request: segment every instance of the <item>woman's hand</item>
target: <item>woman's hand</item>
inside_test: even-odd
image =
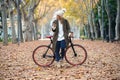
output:
[[[52,31],[55,32],[56,30],[56,26],[57,26],[54,22],[52,25]]]
[[[52,29],[55,30],[57,25],[54,23],[53,24]]]
[[[73,37],[73,32],[70,32],[68,35],[68,37]]]

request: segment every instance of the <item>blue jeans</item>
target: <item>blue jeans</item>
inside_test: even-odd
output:
[[[65,52],[66,44],[65,40],[61,40],[63,41],[57,41],[56,45],[55,56],[55,60],[58,61],[61,59],[65,58],[64,57]],[[61,49],[61,54],[60,52]]]

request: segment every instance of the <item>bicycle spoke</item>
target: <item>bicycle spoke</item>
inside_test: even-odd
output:
[[[51,48],[48,49],[48,46],[40,46],[36,48],[33,53],[33,59],[34,61],[37,65],[45,67],[51,65],[52,64],[54,60],[54,56],[53,52]]]
[[[86,51],[82,46],[78,45],[73,45],[73,47],[68,47],[68,49],[67,49],[65,57],[68,63],[71,63],[69,64],[76,66],[74,65],[79,65],[84,63],[87,57],[87,52]]]
[[[77,57],[77,53],[74,53],[74,56]]]
[[[50,58],[54,58],[54,56],[50,55],[44,55],[44,58],[48,58],[46,57]]]

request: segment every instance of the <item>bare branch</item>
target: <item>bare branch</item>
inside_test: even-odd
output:
[[[40,1],[41,0],[37,0],[39,1],[37,2],[36,3],[33,7],[33,10],[39,5]]]

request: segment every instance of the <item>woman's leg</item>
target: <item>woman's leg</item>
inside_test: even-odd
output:
[[[60,45],[61,49],[61,57],[63,60],[65,53],[66,44],[65,40],[62,40],[61,43],[61,47]]]
[[[63,59],[65,54],[65,49],[61,49],[61,59]]]
[[[56,45],[55,56],[55,60],[58,62],[60,60],[60,56],[59,52],[60,50],[60,41],[57,41]]]

